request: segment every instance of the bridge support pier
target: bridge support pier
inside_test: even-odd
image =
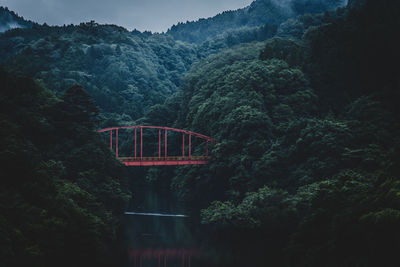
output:
[[[118,129],[116,129],[116,156],[118,159]]]
[[[110,134],[110,147],[111,151],[113,148],[112,143],[113,143],[112,140],[113,136],[112,132],[113,132],[111,129]]]
[[[185,135],[183,132],[182,137],[182,157],[186,156],[185,155]]]
[[[137,148],[137,139],[136,141],[137,133],[137,129],[135,126],[134,133],[134,157],[136,160],[137,156],[137,150],[136,152]]]
[[[158,149],[158,154],[160,160],[161,158],[161,129],[159,129],[159,134]]]
[[[189,134],[189,159],[191,159],[191,134]]]
[[[167,129],[165,129],[165,151],[164,155],[165,157],[165,161],[167,158]]]

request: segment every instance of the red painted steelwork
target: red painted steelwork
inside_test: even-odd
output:
[[[165,129],[165,143],[164,150],[165,148],[164,157],[166,161],[167,158],[167,129]]]
[[[191,159],[191,134],[189,134],[189,159]]]
[[[184,157],[185,153],[185,136],[186,135],[182,134],[182,157]]]
[[[118,129],[116,129],[116,156],[118,159]]]
[[[112,151],[112,131],[110,131],[110,148]]]
[[[209,156],[192,156],[191,158],[187,157],[175,157],[169,156],[169,157],[161,159],[157,157],[144,157],[140,160],[136,159],[133,157],[122,157],[118,158],[121,162],[127,166],[150,166],[173,165],[199,165],[206,164],[209,162],[210,158]]]
[[[116,139],[115,155],[121,162],[127,166],[150,166],[173,165],[196,165],[207,164],[211,158],[208,155],[208,142],[214,143],[216,141],[212,138],[204,135],[189,131],[167,127],[151,126],[125,126],[123,127],[112,127],[99,130],[99,133],[110,131],[110,149],[113,150],[113,131],[115,130]],[[119,157],[118,136],[118,131],[121,129],[134,129],[134,157]],[[154,129],[158,129],[159,134],[158,141],[158,157],[143,157],[143,128]],[[168,156],[168,131],[182,133],[182,157],[174,157]],[[206,156],[192,156],[192,135],[198,138],[205,140],[206,144]],[[137,157],[137,128],[140,127],[140,158]],[[161,154],[161,130],[164,130],[164,158]],[[188,148],[188,157],[185,157],[185,134],[189,135]]]
[[[161,157],[161,129],[159,129],[159,144],[158,142],[159,146],[158,145],[159,148],[158,154],[159,156],[159,160]]]
[[[136,139],[137,135],[137,130],[135,127],[135,131],[134,136],[135,134],[134,139],[134,156],[136,160],[137,155],[136,157],[137,153],[137,143]]]
[[[130,162],[126,162],[122,161],[122,163],[126,166],[164,166],[180,165],[202,165],[207,164],[210,162],[207,160],[197,160],[177,161],[172,161],[164,160],[160,160],[158,161],[142,161]]]
[[[179,129],[169,127],[155,126],[124,126],[120,127],[111,127],[99,130],[96,132],[107,132],[112,130],[121,129],[131,129],[139,127],[143,128],[158,129],[166,129],[171,131],[180,132],[187,134],[191,134],[192,135],[203,139],[208,140],[212,142],[215,142],[215,139],[208,136],[207,136],[190,131]]]

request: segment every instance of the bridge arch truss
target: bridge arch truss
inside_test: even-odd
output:
[[[109,133],[109,143],[110,149],[114,151],[113,147],[115,146],[115,151],[116,158],[120,160],[125,166],[152,166],[175,165],[199,165],[206,164],[210,161],[209,150],[209,146],[215,144],[215,139],[205,135],[190,131],[168,127],[156,126],[145,126],[133,126],[111,127],[99,130],[96,132],[103,133]],[[119,131],[133,128],[134,135],[133,156],[129,157],[121,157],[119,154],[119,146],[118,141]],[[144,145],[143,136],[143,132],[148,129],[158,130],[158,155],[154,157],[145,157],[143,149]],[[182,133],[182,151],[181,155],[173,156],[168,155],[168,132]],[[206,147],[205,155],[199,156],[192,155],[192,138],[195,137],[203,141]],[[113,143],[113,135],[115,135],[115,145]],[[186,154],[186,145],[189,150]],[[188,143],[186,144],[186,138]]]

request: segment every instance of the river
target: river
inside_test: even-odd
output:
[[[207,266],[205,256],[202,251],[198,230],[199,220],[198,214],[186,206],[184,202],[178,200],[168,189],[142,185],[134,187],[133,196],[134,196],[124,217],[124,224],[125,234],[127,238],[127,245],[129,261],[129,266],[145,267],[150,266]]]
[[[179,201],[166,184],[162,186],[150,185],[143,182],[131,186],[133,198],[123,218],[123,233],[126,244],[124,247],[127,252],[127,266],[132,267],[208,267],[242,266],[246,267],[261,266],[252,262],[254,256],[252,251],[245,253],[243,247],[249,247],[239,240],[233,243],[214,241],[212,232],[208,231],[200,222],[199,208],[190,203]]]

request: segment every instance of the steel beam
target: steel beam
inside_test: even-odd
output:
[[[190,134],[199,138],[211,141],[211,142],[215,142],[215,139],[212,138],[208,136],[194,132],[185,130],[168,127],[154,126],[125,126],[121,127],[111,127],[99,130],[96,132],[105,132],[118,129],[129,129],[137,127],[155,129],[160,129],[184,133],[186,134]]]
[[[210,162],[207,160],[189,160],[181,161],[175,160],[177,161],[167,160],[160,160],[158,161],[122,161],[122,163],[126,166],[160,166],[167,165],[171,166],[172,165],[202,165],[207,164]]]
[[[137,157],[137,127],[135,127],[134,134],[134,156],[136,160]]]
[[[116,156],[118,159],[118,129],[116,129]]]
[[[189,134],[189,159],[191,159],[191,134]]]
[[[143,157],[143,129],[141,126],[141,160]]]
[[[185,153],[185,135],[183,132],[182,137],[182,157],[184,157]]]
[[[113,139],[112,133],[112,129],[110,132],[110,148],[112,151],[112,137]]]
[[[165,129],[165,145],[164,149],[165,147],[165,151],[164,156],[166,160],[167,158],[167,129]]]
[[[159,134],[158,149],[158,153],[160,159],[161,157],[161,129],[159,129]]]

